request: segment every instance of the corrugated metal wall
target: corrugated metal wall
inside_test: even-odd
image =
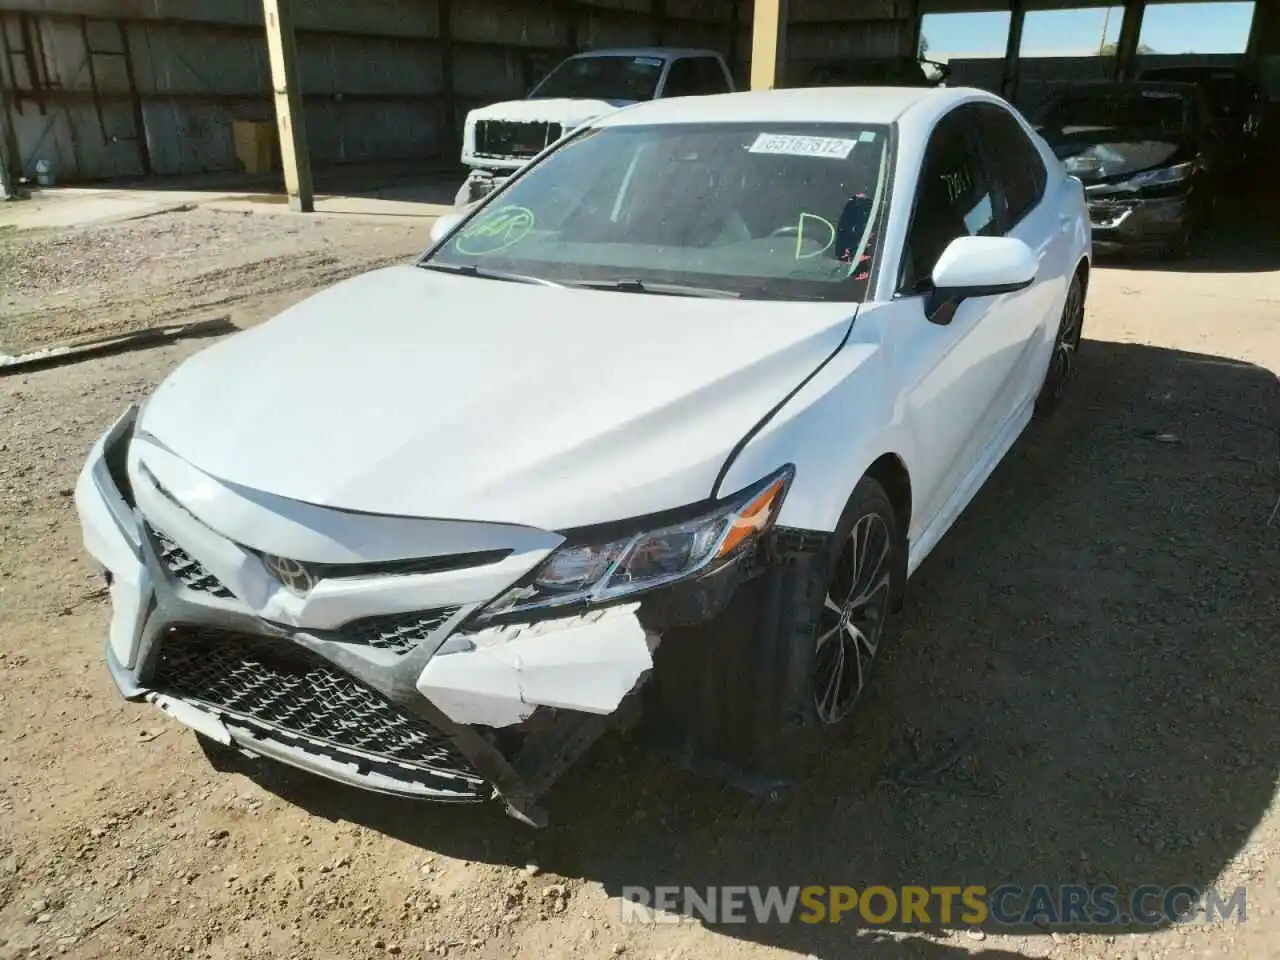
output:
[[[568,51],[608,46],[651,44],[706,46],[734,58],[750,48],[750,12],[740,18],[735,0],[364,0],[295,0],[300,68],[313,164],[411,159],[455,159],[457,132],[470,107],[521,95]],[[0,0],[0,76],[15,93],[12,118],[24,174],[31,175],[39,158],[54,162],[62,180],[86,180],[151,173],[163,175],[236,170],[230,125],[234,119],[272,121],[270,78],[260,0]]]
[[[785,83],[799,84],[821,60],[889,57],[913,54],[916,41],[917,2],[912,0],[790,0]]]

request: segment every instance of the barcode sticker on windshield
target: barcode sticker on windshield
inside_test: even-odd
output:
[[[857,141],[850,139],[761,133],[749,148],[749,152],[759,154],[823,157],[837,159],[846,159],[855,146]]]

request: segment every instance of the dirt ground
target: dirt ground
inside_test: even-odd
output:
[[[101,228],[0,234],[0,353],[15,354],[59,339],[122,332],[169,322],[228,314],[241,325],[270,314],[311,291],[357,273],[406,258],[425,246],[423,221],[389,224],[347,219],[223,213],[198,209],[148,217]]]
[[[1027,435],[915,579],[900,638],[887,652],[856,734],[826,757],[823,775],[800,791],[764,801],[685,773],[635,740],[605,740],[548,797],[552,826],[535,833],[490,808],[441,809],[369,796],[277,767],[240,775],[213,772],[189,734],[150,708],[122,703],[101,664],[108,606],[80,543],[70,491],[91,442],[117,414],[207,340],[0,378],[0,957],[292,958],[351,957],[710,958],[1157,957],[1280,957],[1280,589],[1280,385],[1280,249],[1235,240],[1175,269],[1097,268],[1092,281],[1080,382],[1061,416]],[[43,233],[0,233],[0,352],[14,352],[75,334],[227,312],[247,326],[334,279],[412,254],[425,244],[425,222],[379,225],[273,215],[241,216],[196,209],[118,225]],[[626,885],[1075,883],[1084,880],[1131,889],[1139,884],[1247,887],[1248,922],[1159,929],[972,931],[866,926],[623,924],[618,897]],[[906,765],[934,767],[928,778],[893,776]]]

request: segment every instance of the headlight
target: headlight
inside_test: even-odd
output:
[[[98,494],[121,533],[132,545],[135,552],[140,548],[141,538],[133,512],[133,495],[127,469],[128,450],[138,418],[138,408],[132,404],[103,436],[95,449],[102,451],[87,469]]]
[[[1063,162],[1063,166],[1066,172],[1073,175],[1095,173],[1099,171],[1101,164],[1097,157],[1089,155],[1079,155],[1066,158]]]
[[[1168,167],[1144,172],[1138,174],[1126,181],[1126,185],[1137,188],[1172,184],[1183,181],[1192,175],[1196,168],[1196,163],[1192,161],[1178,164]]]
[[[532,580],[505,593],[482,611],[481,621],[517,613],[577,604],[596,604],[663,586],[695,576],[707,574],[743,557],[774,524],[793,476],[790,465],[693,519],[595,543],[562,545],[535,572]]]

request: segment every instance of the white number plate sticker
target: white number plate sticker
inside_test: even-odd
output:
[[[749,153],[822,157],[837,159],[846,159],[854,148],[857,141],[850,139],[761,133],[749,148]]]

